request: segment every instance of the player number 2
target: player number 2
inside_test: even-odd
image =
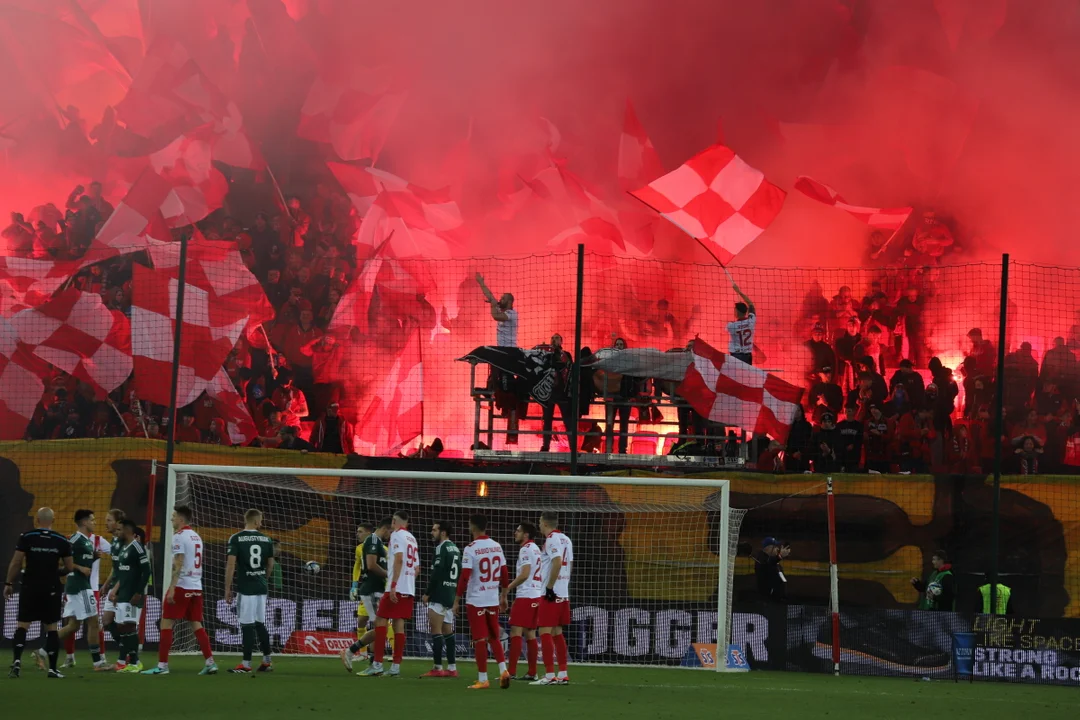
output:
[[[249,555],[249,564],[252,569],[258,569],[262,567],[262,551],[261,546],[257,545],[250,546]]]
[[[501,560],[497,557],[491,558],[485,557],[480,559],[478,566],[480,574],[480,582],[485,583],[490,582],[499,575],[501,568]]]

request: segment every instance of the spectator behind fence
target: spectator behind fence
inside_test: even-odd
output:
[[[865,428],[863,423],[858,419],[859,410],[857,405],[848,405],[845,409],[845,418],[837,426],[838,438],[837,457],[841,472],[858,472],[860,469]]]
[[[914,578],[910,581],[912,586],[920,595],[917,607],[921,610],[938,610],[951,611],[955,610],[956,584],[951,565],[948,561],[948,557],[944,550],[938,550],[933,555],[931,559],[932,570],[924,581]]]
[[[572,424],[578,420],[572,416],[569,388],[573,357],[563,349],[563,337],[557,333],[552,336],[549,351],[545,358],[546,369],[551,373],[552,384],[550,401],[543,405],[542,436],[541,452],[548,452],[552,441],[554,412],[558,406],[568,440],[570,436]]]
[[[354,453],[354,426],[339,414],[340,406],[338,402],[332,401],[327,406],[325,413],[316,422],[310,436],[310,442],[316,451],[328,453],[349,454]]]
[[[978,589],[977,605],[983,614],[991,614],[992,600],[995,600],[993,615],[1014,615],[1015,611],[1012,599],[1012,589],[998,580],[995,588],[991,583],[991,578],[988,574],[983,577],[983,584]]]

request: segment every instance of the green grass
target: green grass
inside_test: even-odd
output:
[[[513,686],[510,690],[466,691],[465,686],[475,678],[475,665],[460,663],[461,679],[416,680],[430,666],[423,662],[405,662],[402,679],[362,678],[347,674],[335,659],[276,658],[273,674],[234,677],[223,670],[235,664],[236,657],[220,657],[222,672],[214,677],[197,677],[202,658],[174,657],[169,677],[147,677],[93,673],[84,651],[76,668],[67,670],[63,681],[49,681],[30,664],[19,681],[0,678],[0,704],[6,717],[22,719],[49,707],[66,714],[72,706],[89,708],[88,712],[139,716],[157,720],[293,720],[332,711],[338,719],[377,716],[424,720],[542,717],[557,720],[625,718],[665,718],[796,719],[830,718],[834,720],[913,718],[995,718],[1000,717],[1075,718],[1080,706],[1080,689],[986,683],[923,682],[895,679],[873,679],[761,671],[735,675],[696,670],[571,667],[571,687]]]

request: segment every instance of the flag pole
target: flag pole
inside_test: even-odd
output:
[[[179,376],[186,277],[186,271],[188,243],[187,233],[183,233],[180,238],[178,279],[177,280],[176,309],[174,324],[172,363],[170,385],[170,402],[168,410],[170,418],[166,439],[166,455],[165,460],[166,466],[171,466],[174,458]]]

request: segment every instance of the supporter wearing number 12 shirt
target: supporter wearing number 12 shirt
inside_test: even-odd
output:
[[[727,328],[729,335],[729,346],[728,351],[730,355],[748,364],[752,364],[752,356],[756,326],[756,308],[753,302],[737,285],[733,283],[733,288],[743,301],[734,304],[736,320],[728,323]]]

